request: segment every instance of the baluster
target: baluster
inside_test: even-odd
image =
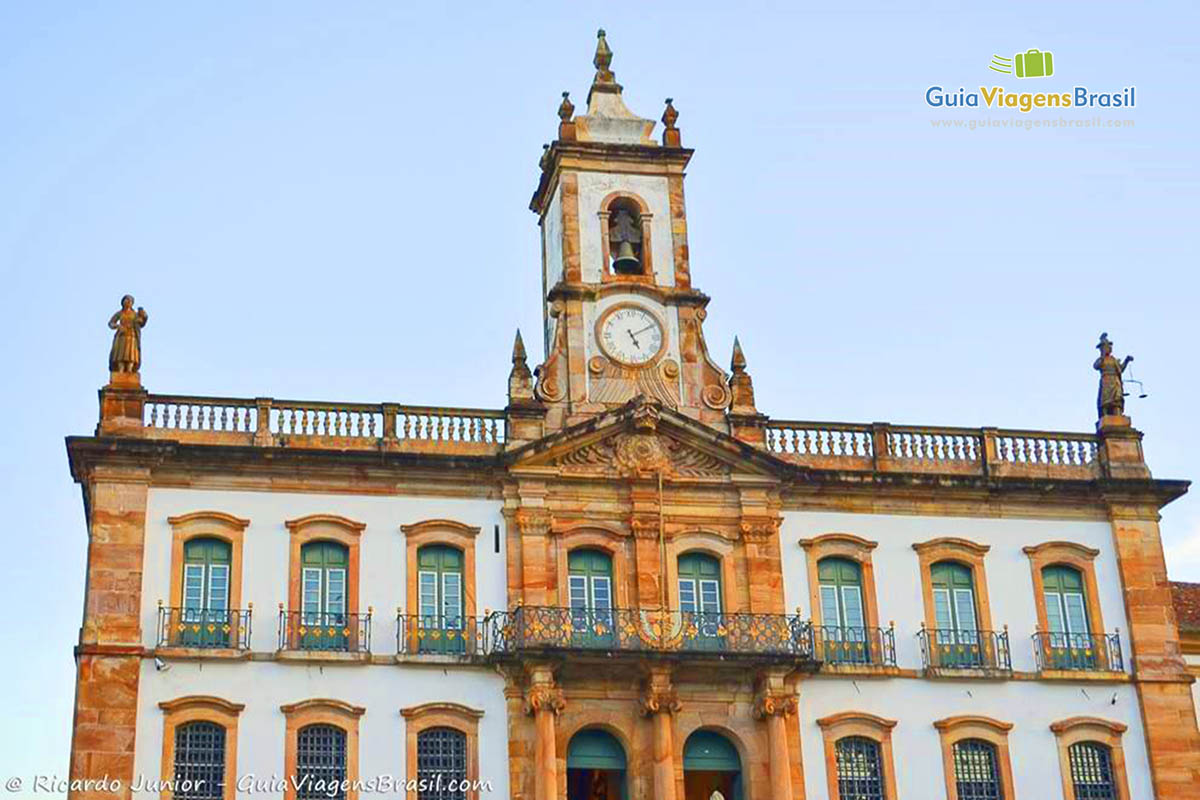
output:
[[[426,433],[427,419],[426,415],[422,414],[417,416],[417,422],[416,437],[422,440],[426,438]]]
[[[803,432],[802,454],[806,455],[811,454],[812,450],[811,431],[806,428]]]
[[[945,460],[946,449],[945,438],[942,434],[938,434],[931,437],[932,451],[933,449],[934,457],[938,460]]]
[[[1038,459],[1039,463],[1049,463],[1049,459],[1047,453],[1047,440],[1043,438],[1037,439],[1038,449]]]
[[[448,426],[449,418],[445,416],[439,416],[440,441],[446,441],[449,439],[448,432]]]

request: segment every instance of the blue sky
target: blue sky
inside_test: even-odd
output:
[[[542,143],[554,136],[561,90],[583,106],[596,27],[606,26],[629,107],[655,119],[673,96],[686,146],[697,148],[686,185],[694,282],[713,298],[706,327],[710,348],[723,363],[739,334],[763,411],[780,418],[1089,430],[1094,422],[1095,340],[1106,329],[1151,394],[1129,405],[1155,475],[1185,479],[1200,474],[1194,320],[1197,301],[1197,4],[1036,3],[809,6],[805,4],[527,4],[273,3],[71,4],[0,2],[0,263],[11,332],[0,341],[8,388],[0,402],[0,478],[9,558],[0,561],[10,646],[0,676],[18,716],[0,728],[0,769],[65,774],[86,539],[79,489],[69,479],[62,437],[93,431],[110,339],[104,323],[127,291],[149,310],[143,379],[150,391],[500,407],[503,403],[512,332],[519,325],[538,359],[540,275],[536,219],[527,209]],[[1139,88],[1128,129],[934,129],[930,120],[960,116],[924,105],[927,86],[1031,85],[986,70],[992,55],[1050,49],[1057,74],[1037,87]],[[1163,531],[1173,577],[1200,581],[1200,498],[1187,497],[1164,510]],[[983,111],[975,119],[1017,116]]]

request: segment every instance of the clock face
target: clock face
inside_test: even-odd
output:
[[[642,307],[630,305],[617,307],[609,312],[602,320],[598,330],[600,344],[607,355],[617,361],[632,366],[644,365],[654,359],[662,349],[664,342],[662,325],[654,314]]]

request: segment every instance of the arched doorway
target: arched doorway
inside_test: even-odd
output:
[[[686,740],[684,754],[685,800],[710,800],[714,791],[719,791],[726,800],[743,800],[740,757],[731,742],[721,734],[711,731],[702,730],[694,733]]]
[[[626,755],[621,745],[610,733],[597,729],[586,729],[575,734],[569,743],[567,761],[567,800],[626,800]]]

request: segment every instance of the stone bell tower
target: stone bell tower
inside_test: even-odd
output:
[[[547,406],[546,429],[555,430],[643,394],[691,417],[724,428],[730,393],[726,375],[708,355],[702,329],[708,297],[693,288],[689,268],[683,175],[693,151],[682,147],[673,101],[667,99],[660,142],[652,138],[656,122],[637,116],[626,106],[611,67],[613,54],[600,30],[594,60],[596,72],[587,100],[587,114],[576,116],[568,94],[564,91],[557,139],[544,150],[539,183],[529,206],[539,217],[542,239],[546,360],[537,371],[536,397]]]

